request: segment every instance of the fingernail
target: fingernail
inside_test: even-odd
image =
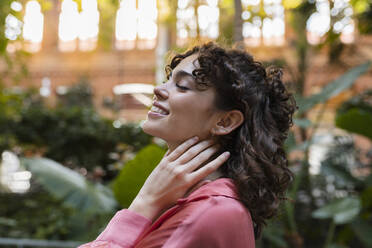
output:
[[[198,136],[196,136],[192,138],[192,141],[197,141],[199,139]]]
[[[230,156],[230,152],[226,151],[228,152],[225,152],[224,151],[223,156],[228,157]]]

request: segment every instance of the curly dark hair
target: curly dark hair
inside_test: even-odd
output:
[[[288,135],[288,131],[292,124],[292,116],[297,107],[293,95],[288,93],[281,79],[282,73],[281,69],[271,68],[265,69],[260,62],[255,61],[252,56],[243,50],[225,49],[220,47],[213,43],[209,43],[193,48],[184,53],[174,56],[170,63],[166,68],[167,76],[185,58],[196,53],[199,66],[192,73],[201,91],[212,86],[216,91],[215,103],[218,109],[225,110],[240,110],[244,116],[244,122],[230,134],[218,137],[221,147],[221,151],[229,151],[231,155],[227,162],[219,169],[225,177],[233,179],[238,191],[240,200],[250,212],[254,224],[255,238],[259,237],[267,219],[271,218],[276,214],[280,203],[285,199],[285,192],[294,176],[288,168],[288,162],[283,146]]]

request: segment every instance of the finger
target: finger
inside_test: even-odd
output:
[[[187,140],[177,147],[173,152],[169,153],[168,157],[169,161],[173,161],[177,159],[179,157],[193,145],[198,141],[198,137],[194,137]]]
[[[218,157],[199,169],[189,174],[190,180],[190,181],[195,182],[196,182],[204,178],[216,170],[223,164],[226,162],[230,155],[230,153],[229,152],[225,152],[219,156]]]
[[[187,172],[191,172],[195,170],[201,165],[205,162],[214,154],[218,151],[218,145],[214,145],[214,146],[209,147],[197,155],[185,165],[185,169]]]
[[[211,140],[205,140],[193,146],[184,153],[179,157],[178,162],[181,164],[187,163],[188,162],[198,155],[200,153],[209,147],[213,145],[213,141]]]

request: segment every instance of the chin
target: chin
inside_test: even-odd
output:
[[[143,132],[149,135],[159,138],[164,139],[164,130],[160,130],[159,126],[157,125],[153,125],[155,124],[148,120],[148,119],[143,123],[142,128]]]

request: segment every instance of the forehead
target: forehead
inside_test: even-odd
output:
[[[191,74],[197,67],[198,69],[199,64],[197,60],[198,56],[197,54],[193,54],[183,59],[174,69],[172,74],[174,75],[178,71],[182,70]]]

